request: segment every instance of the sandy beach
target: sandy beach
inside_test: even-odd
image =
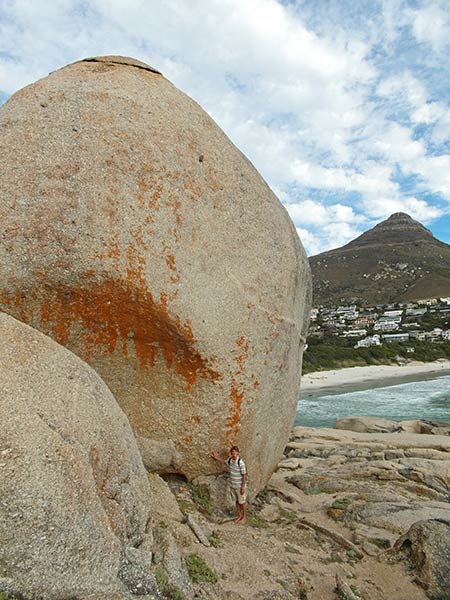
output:
[[[434,378],[441,376],[450,375],[450,361],[442,359],[434,362],[426,363],[414,361],[402,366],[379,365],[347,368],[325,371],[314,372],[302,376],[301,387],[301,396],[318,395],[323,392],[332,393],[340,393],[399,384],[408,382]]]

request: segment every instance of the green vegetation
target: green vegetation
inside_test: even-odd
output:
[[[365,348],[354,348],[355,338],[346,338],[327,334],[320,338],[312,336],[308,339],[308,348],[303,357],[303,374],[317,371],[343,368],[347,367],[386,364],[397,364],[400,359],[412,359],[425,362],[435,361],[440,358],[450,359],[450,340],[434,342],[412,339],[402,343],[385,343],[381,346],[373,346]],[[414,348],[414,353],[409,353],[407,348]]]
[[[186,566],[190,577],[194,583],[208,582],[213,583],[217,583],[218,578],[214,572],[210,568],[206,563],[203,558],[198,555],[194,553],[188,555],[185,559]]]
[[[269,526],[266,520],[263,519],[254,509],[249,507],[247,511],[247,521],[250,526],[257,528],[263,529],[267,529]]]
[[[297,518],[297,514],[295,512],[287,510],[288,509],[281,508],[280,511],[280,515],[281,519],[289,522],[290,523],[294,522]]]
[[[288,583],[285,581],[279,578],[275,578],[275,581],[286,591],[288,591],[289,587]]]
[[[198,508],[202,512],[211,515],[213,510],[209,491],[206,485],[202,484],[200,485],[193,485],[191,489],[192,499],[194,503]]]
[[[353,502],[353,498],[338,498],[332,503],[331,508],[333,509],[344,510],[348,508]]]
[[[162,566],[158,566],[153,572],[156,582],[161,593],[166,600],[186,600],[186,596],[181,592],[173,585],[169,581],[167,573]]]
[[[208,539],[212,547],[216,548],[223,547],[224,544],[217,533],[213,533]]]
[[[383,549],[387,549],[391,547],[391,543],[388,539],[384,538],[369,538],[368,541],[373,544]]]

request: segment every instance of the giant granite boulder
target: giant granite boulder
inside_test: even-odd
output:
[[[107,387],[93,370],[70,352],[42,334],[0,312],[0,488],[0,591],[12,596],[49,599],[82,598],[131,598],[135,593],[151,598],[158,596],[153,578],[150,574],[152,533],[149,527],[149,508],[152,497],[145,470],[129,424]]]
[[[99,57],[72,64],[17,92],[0,110],[0,218],[3,234],[0,240],[0,308],[49,335],[91,364],[108,384],[140,439],[159,442],[172,439],[184,464],[176,469],[190,478],[215,470],[209,452],[237,441],[249,465],[255,491],[263,485],[280,458],[292,424],[299,390],[301,363],[310,298],[310,273],[306,258],[289,215],[251,164],[196,103],[179,91],[156,70],[136,60],[119,57]]]

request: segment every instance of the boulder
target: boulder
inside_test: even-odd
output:
[[[338,419],[337,419],[334,425],[334,429],[340,429],[363,433],[391,433],[402,430],[399,423],[379,417],[369,417],[365,416],[359,417],[350,416]]]
[[[47,337],[7,315],[0,313],[0,332],[2,343],[0,350],[0,483],[0,592],[22,597],[56,598],[101,597],[127,598],[136,593],[153,598],[157,595],[154,579],[150,574],[152,534],[149,524],[148,506],[152,500],[152,494],[136,443],[127,420],[107,387],[96,373],[76,356]]]
[[[237,442],[249,467],[255,492],[265,484],[282,454],[294,418],[299,392],[302,353],[310,305],[311,281],[307,258],[286,210],[248,160],[195,102],[183,94],[156,70],[136,60],[119,57],[90,58],[68,66],[17,92],[0,108],[0,220],[3,232],[0,242],[0,308],[50,336],[93,366],[110,388],[138,436],[156,441],[173,440],[182,461],[179,472],[189,478],[218,471],[209,453]]]
[[[436,600],[447,597],[450,589],[450,520],[436,519],[431,519],[415,522],[406,533],[397,540],[393,549],[394,552],[406,551],[410,556],[418,573],[418,581],[425,589],[429,597]]]

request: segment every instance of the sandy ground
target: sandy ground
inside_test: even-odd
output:
[[[339,392],[385,386],[426,379],[430,379],[439,376],[450,375],[450,361],[442,359],[431,363],[424,363],[413,361],[403,366],[393,366],[387,365],[356,367],[310,373],[302,376],[301,387],[301,394],[313,395],[318,394],[325,390],[329,392]]]

